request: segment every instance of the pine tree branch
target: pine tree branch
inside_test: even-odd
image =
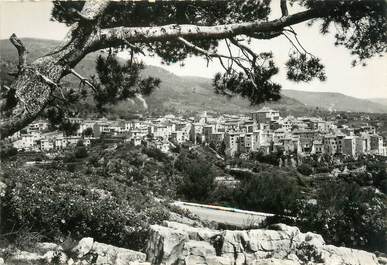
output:
[[[89,80],[82,76],[73,69],[69,69],[68,71],[75,76],[81,80],[81,82],[82,82],[86,84],[93,89],[94,92],[96,92],[96,88],[93,86]]]
[[[119,27],[99,29],[95,35],[94,40],[90,45],[90,51],[94,51],[110,47],[114,47],[123,44],[125,40],[131,43],[174,40],[180,37],[186,39],[221,39],[228,38],[240,35],[246,35],[261,39],[273,38],[279,35],[285,27],[303,22],[311,19],[325,16],[327,11],[311,9],[270,21],[259,21],[219,25],[209,26],[200,26],[188,24],[178,25],[174,24],[170,25],[149,27]]]
[[[10,37],[10,42],[14,45],[18,52],[19,57],[19,61],[18,66],[19,72],[26,66],[27,62],[27,50],[21,40],[17,37],[15,33],[13,33]]]
[[[46,83],[50,86],[55,88],[59,87],[57,86],[59,85],[46,76],[42,74],[38,71],[36,71],[36,74]]]
[[[234,57],[230,56],[223,55],[215,53],[210,53],[202,48],[198,46],[194,45],[194,44],[181,37],[176,38],[187,46],[203,54],[207,57],[211,58],[215,57],[218,58],[235,59]],[[239,58],[237,59],[241,59],[243,58]]]
[[[253,58],[253,59],[257,59],[258,56],[259,55],[255,53],[255,52],[245,45],[241,43],[234,38],[231,38],[229,39],[231,43],[250,54]]]

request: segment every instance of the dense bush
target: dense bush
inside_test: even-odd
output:
[[[241,184],[235,189],[235,202],[238,207],[244,209],[279,214],[291,214],[296,208],[300,195],[299,189],[296,182],[289,178],[278,175],[262,174],[253,176],[250,178],[241,179]]]
[[[0,146],[0,158],[1,160],[6,159],[10,157],[14,156],[18,153],[17,149],[11,146],[10,147]]]
[[[314,231],[322,235],[328,243],[338,245],[343,245],[347,247],[360,248],[368,250],[374,250],[385,251],[387,246],[386,241],[386,236],[387,226],[385,218],[387,211],[385,197],[376,193],[373,188],[361,188],[357,183],[347,183],[342,181],[322,185],[318,190],[317,195],[317,201],[315,204],[305,203],[298,213],[298,221],[297,225],[306,231]]]
[[[190,160],[186,158],[180,158],[179,163],[177,167],[182,171],[183,175],[183,179],[181,183],[178,188],[178,193],[186,199],[195,201],[200,202],[208,202],[208,199],[215,186],[214,179],[215,181],[215,174],[210,164],[205,161],[201,160]]]
[[[282,155],[281,153],[276,153],[274,152],[269,154],[265,154],[261,152],[252,152],[251,154],[251,158],[254,160],[256,160],[263,163],[266,163],[277,166],[279,165],[279,160]]]
[[[170,157],[160,151],[161,150],[154,149],[150,152],[147,148],[133,146],[133,145],[124,144],[117,147],[117,149],[111,152],[106,152],[104,151],[98,154],[92,154],[93,159],[94,160],[88,163],[93,163],[93,171],[97,174],[101,175],[128,186],[135,186],[147,191],[151,192],[158,197],[162,197],[175,198],[177,189],[176,187],[177,177],[174,172]],[[163,159],[162,163],[157,159]],[[150,157],[149,155],[155,155],[154,157]]]
[[[300,173],[306,176],[311,176],[309,175],[313,174],[313,169],[310,165],[306,164],[303,164],[299,166],[298,165],[297,169]]]
[[[143,152],[150,157],[151,157],[161,162],[165,162],[169,160],[168,155],[164,153],[160,150],[156,148],[144,148]]]
[[[384,193],[387,194],[387,174],[386,165],[387,161],[369,161],[366,165],[367,172],[371,174],[372,178],[372,184]]]
[[[87,157],[88,155],[88,154],[87,150],[85,146],[77,146],[74,153],[75,158],[79,158],[78,159]]]
[[[17,230],[27,226],[32,232],[38,232],[44,236],[46,240],[57,240],[70,236],[76,239],[87,236],[92,237],[99,241],[125,247],[140,249],[145,245],[144,237],[150,224],[157,223],[168,218],[169,211],[159,203],[155,201],[151,195],[147,195],[146,191],[122,185],[118,182],[92,175],[74,174],[60,170],[49,170],[33,168],[27,170],[23,169],[8,169],[2,175],[7,184],[6,194],[2,201],[3,207],[1,219],[4,223],[2,233],[6,233],[12,229]]]

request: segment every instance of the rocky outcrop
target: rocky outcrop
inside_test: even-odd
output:
[[[327,245],[320,235],[312,233],[301,233],[298,228],[279,224],[271,230],[266,229],[223,231],[212,230],[205,228],[197,228],[173,222],[165,222],[163,226],[157,225],[151,226],[151,232],[147,250],[148,261],[154,264],[165,264],[184,265],[203,264],[226,265],[249,265],[280,264],[289,265],[312,264],[325,264],[333,265],[337,264],[354,265],[375,265],[379,264],[375,255],[364,251]]]
[[[11,265],[41,265],[45,264],[68,265],[87,265],[91,264],[102,265],[151,265],[145,261],[147,256],[143,253],[97,242],[96,242],[91,238],[84,238],[77,243],[77,245],[69,250],[65,250],[59,245],[52,243],[38,243],[34,248],[34,252],[15,250],[11,252],[8,250],[3,250],[0,254],[0,264],[4,264]]]
[[[72,247],[65,247],[51,243],[39,243],[33,248],[33,252],[7,249],[0,249],[0,264],[15,265],[41,265],[45,264],[68,265],[160,265],[289,265],[382,265],[387,263],[385,258],[377,259],[375,255],[364,251],[341,247],[337,247],[326,244],[320,235],[312,233],[301,233],[298,228],[279,224],[270,229],[240,230],[214,230],[203,227],[194,227],[190,225],[168,221],[161,225],[151,225],[146,254],[97,242],[90,238],[84,238]]]

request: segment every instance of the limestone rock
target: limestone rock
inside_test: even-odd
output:
[[[131,250],[129,249],[121,248],[110,245],[97,242],[94,243],[90,251],[96,258],[96,264],[103,264],[126,265],[130,263],[128,262],[139,261],[144,262],[146,259],[146,255],[140,252]]]
[[[5,260],[6,264],[9,265],[29,265],[42,264],[44,261],[44,259],[42,255],[36,253],[32,253],[25,251],[16,251],[16,253],[15,253],[6,259]]]
[[[203,227],[203,226],[199,221],[193,220],[182,215],[172,212],[170,214],[169,220],[174,222],[189,225],[195,227]]]
[[[90,252],[93,247],[94,239],[90,237],[86,237],[86,238],[81,239],[78,243],[72,250],[73,253],[79,258],[81,258]]]
[[[256,260],[254,264],[255,265],[302,265],[301,263],[294,261],[290,260],[274,259],[262,259],[260,260]]]
[[[374,254],[359,250],[326,245],[321,235],[310,233],[301,233],[298,228],[280,224],[273,226],[273,229],[264,229],[223,231],[213,230],[206,228],[196,228],[188,225],[165,221],[164,226],[151,226],[147,250],[148,261],[155,265],[164,264],[192,265],[196,264],[221,265],[273,265],[280,264],[289,265],[312,264],[327,265],[343,264],[350,265],[379,265],[378,260]]]
[[[336,247],[331,245],[327,245],[323,247],[321,253],[321,257],[325,264],[333,264],[331,265],[340,264],[361,264],[368,265],[379,264],[378,260],[374,254],[365,251],[353,249],[342,247]]]
[[[187,232],[158,225],[152,225],[150,228],[152,232],[149,239],[146,252],[149,260],[153,264],[158,264],[162,263],[167,264],[172,264],[177,261],[178,257],[182,250],[185,242],[189,240],[189,237]]]
[[[0,254],[0,264],[15,265],[40,265],[45,264],[68,265],[89,265],[93,264],[106,265],[152,265],[145,261],[147,256],[143,253],[102,243],[96,242],[91,238],[84,238],[72,249],[69,258],[60,246],[52,243],[38,243],[33,248],[35,252],[31,252],[16,250],[14,250],[10,253],[9,249],[1,250],[0,248],[0,253],[7,253],[5,254]]]
[[[219,234],[221,234],[221,231],[209,229],[210,228],[199,227],[195,227],[185,224],[183,224],[175,222],[168,221],[164,221],[163,224],[165,226],[188,234],[189,239],[194,240],[199,240],[207,241]]]
[[[41,243],[37,243],[34,248],[35,251],[40,254],[43,254],[49,251],[63,251],[63,248],[61,246],[54,243],[46,242],[39,242]]]
[[[378,257],[378,261],[380,265],[387,265],[387,257]]]
[[[44,261],[48,262],[46,263],[49,264],[66,264],[66,263],[68,259],[67,255],[64,252],[60,251],[56,251],[50,250],[44,254],[43,257]]]

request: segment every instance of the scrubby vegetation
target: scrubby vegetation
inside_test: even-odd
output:
[[[62,241],[67,237],[78,239],[89,235],[99,241],[136,249],[143,248],[144,239],[149,224],[160,222],[168,218],[169,213],[166,207],[155,200],[153,196],[138,188],[125,185],[111,178],[98,176],[67,172],[62,170],[33,168],[21,169],[10,169],[5,169],[3,177],[7,185],[6,195],[2,200],[3,204],[2,219],[2,227],[4,231],[16,231],[27,228],[32,232],[37,232],[44,236],[44,240]]]
[[[18,154],[3,162],[0,180],[8,185],[2,198],[1,233],[15,242],[26,236],[42,240],[62,241],[66,238],[94,237],[98,241],[135,249],[144,248],[148,226],[169,218],[170,210],[177,211],[165,202],[169,199],[179,199],[277,214],[274,218],[269,218],[266,223],[282,222],[297,226],[304,231],[312,231],[322,234],[327,243],[370,250],[384,251],[386,244],[386,198],[385,194],[386,176],[384,161],[376,159],[361,159],[357,161],[347,161],[339,167],[363,168],[361,170],[338,174],[335,178],[323,173],[315,175],[316,169],[311,161],[304,161],[303,166],[281,168],[270,163],[263,163],[256,159],[233,159],[221,160],[205,146],[190,149],[182,146],[174,153],[167,155],[152,147],[101,142],[92,147],[77,146],[74,150],[51,160],[37,154]],[[230,185],[215,180],[220,176],[234,177],[236,184]],[[27,167],[24,163],[27,158],[50,162]]]
[[[186,199],[191,201],[204,202],[209,202],[208,199],[213,191],[215,187],[215,173],[210,164],[206,161],[202,160],[198,157],[194,155],[189,156],[185,155],[180,155],[177,159],[175,166],[179,170],[183,173],[183,177],[180,184],[178,188],[178,192],[180,196]]]
[[[363,189],[357,183],[349,183],[341,181],[324,184],[318,189],[315,203],[306,203],[302,204],[298,212],[297,225],[306,231],[314,231],[321,234],[327,242],[337,245],[341,245],[355,248],[359,248],[374,251],[374,250],[385,251],[387,246],[387,235],[386,231],[387,227],[387,222],[386,218],[387,214],[386,200],[385,196],[375,193],[375,190],[368,188]]]

